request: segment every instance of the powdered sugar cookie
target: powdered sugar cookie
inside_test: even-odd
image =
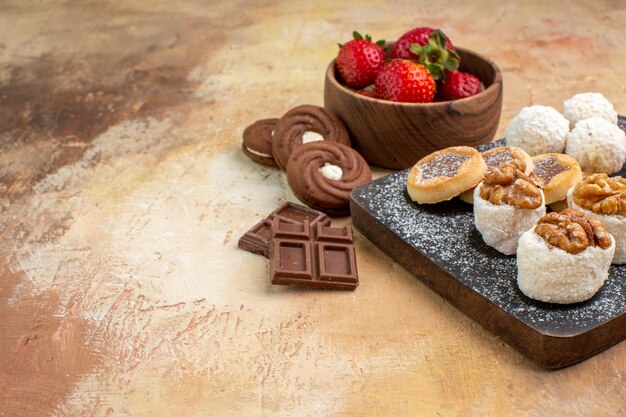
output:
[[[582,174],[580,166],[574,158],[564,154],[559,154],[551,153],[538,155],[533,157],[534,168],[533,172],[539,180],[539,184],[543,189],[546,204],[551,204],[565,199],[568,190],[582,180]]]
[[[421,203],[435,203],[448,200],[473,187],[481,181],[486,171],[486,164],[479,152],[475,148],[461,146],[443,149],[428,155],[417,162],[408,174],[407,183],[407,190],[412,200]]]

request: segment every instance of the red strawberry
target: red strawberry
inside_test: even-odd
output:
[[[437,29],[429,35],[427,44],[421,46],[418,44],[411,44],[410,51],[417,56],[419,63],[423,64],[433,76],[434,80],[439,80],[445,78],[448,72],[452,72],[458,69],[460,62],[460,57],[456,51],[446,47],[447,38],[441,30]]]
[[[413,59],[417,60],[417,55],[410,50],[411,44],[417,44],[421,46],[427,45],[429,42],[429,37],[435,29],[428,27],[418,27],[402,35],[397,41],[391,53],[391,58],[394,59],[398,58],[401,59]],[[454,47],[450,40],[446,36],[446,43],[445,47],[454,51]]]
[[[380,98],[375,89],[376,88],[365,88],[360,90],[359,91],[358,89],[357,94],[368,97],[373,98]]]
[[[447,74],[447,77],[443,80],[439,82],[437,90],[437,100],[442,101],[453,100],[471,96],[481,91],[481,81],[476,77],[474,75],[456,70],[456,71]]]
[[[375,84],[375,88],[378,95],[382,99],[400,102],[425,103],[433,101],[436,87],[434,79],[425,66],[413,61],[405,60],[392,60],[383,66],[376,77]]]
[[[354,40],[349,41],[344,45],[340,45],[340,49],[336,61],[337,68],[341,76],[349,87],[357,89],[362,88],[373,83],[377,73],[383,64],[386,58],[385,52],[382,47],[384,44],[384,40],[373,43],[367,34],[364,39],[356,30],[353,34]]]

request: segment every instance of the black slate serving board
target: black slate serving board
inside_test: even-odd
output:
[[[547,368],[560,368],[589,358],[626,338],[626,266],[612,266],[606,283],[591,300],[571,305],[548,304],[530,299],[519,290],[516,283],[516,256],[505,256],[485,244],[474,225],[472,206],[457,199],[433,205],[419,205],[410,200],[406,190],[407,169],[373,181],[354,190],[351,195],[351,211],[354,227],[411,273],[485,328],[503,339],[540,365]],[[482,151],[505,143],[501,140],[478,148]],[[620,116],[620,127],[626,131],[626,119]],[[626,164],[618,174],[626,176]]]

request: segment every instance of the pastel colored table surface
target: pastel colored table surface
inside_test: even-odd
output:
[[[8,1],[0,2],[0,416],[208,416],[497,415],[626,415],[626,344],[621,343],[577,365],[557,371],[542,370],[441,299],[361,235],[355,235],[360,285],[354,292],[332,292],[271,286],[266,259],[237,249],[238,237],[282,202],[294,199],[280,171],[252,163],[240,152],[242,129],[259,118],[277,117],[298,104],[323,104],[324,70],[354,29],[391,40],[417,25],[441,26],[456,44],[483,53],[499,64],[504,76],[504,106],[497,137],[521,107],[537,103],[560,108],[563,100],[580,91],[604,92],[620,113],[625,114],[626,7],[622,2],[362,1],[144,1]],[[336,227],[351,223],[350,217],[332,221]],[[375,170],[376,178],[389,171]]]

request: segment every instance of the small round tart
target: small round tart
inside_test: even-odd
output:
[[[463,192],[477,185],[482,179],[486,171],[486,164],[479,152],[474,148],[463,146],[456,146],[437,151],[423,158],[415,164],[408,174],[407,183],[407,190],[412,200],[422,204],[429,204],[449,200]]]
[[[517,263],[518,271],[517,282],[520,289],[525,295],[533,299],[546,302],[564,304],[580,302],[590,299],[602,286],[608,277],[609,268],[615,249],[615,240],[600,221],[577,210],[567,209],[560,213],[552,212],[542,217],[533,228],[527,231],[520,237],[517,252]]]
[[[351,145],[349,134],[347,129],[341,120],[333,113],[321,107],[312,105],[301,105],[290,110],[281,117],[276,126],[272,143],[272,152],[277,164],[281,169],[285,170],[290,156],[294,149],[303,144],[318,141],[327,141],[340,143],[349,146]]]
[[[513,255],[517,248],[519,237],[527,230],[532,227],[539,218],[544,215],[546,211],[543,193],[530,177],[518,169],[516,161],[510,161],[486,172],[484,181],[477,186],[474,193],[474,220],[476,228],[480,233],[486,244],[506,255]]]
[[[525,151],[518,147],[512,146],[501,146],[486,151],[481,154],[487,166],[487,170],[495,168],[504,163],[514,160],[519,162],[520,169],[526,174],[530,174],[533,169],[533,165],[532,158]],[[463,201],[473,205],[473,194],[474,188],[472,188],[460,194],[459,198]]]
[[[579,163],[573,158],[565,154],[551,153],[534,156],[532,159],[534,166],[534,173],[539,180],[539,184],[542,188],[546,199],[546,204],[550,204],[565,199],[568,190],[582,180],[582,172]]]
[[[590,175],[567,192],[567,199],[569,207],[576,209],[588,216],[593,216],[602,222],[610,234],[614,237],[616,248],[612,264],[626,264],[626,179],[621,177],[609,177],[605,173]]]
[[[270,118],[268,119],[261,119],[246,127],[243,132],[243,138],[242,149],[243,153],[253,161],[266,166],[277,166],[272,153],[272,140],[275,127],[279,119],[277,118]]]
[[[349,215],[349,199],[350,193],[354,188],[371,181],[372,177],[371,171],[367,163],[359,153],[348,146],[336,143],[323,141],[305,144],[300,146],[292,152],[287,164],[287,180],[295,196],[308,206],[325,213],[332,217],[337,217]]]

